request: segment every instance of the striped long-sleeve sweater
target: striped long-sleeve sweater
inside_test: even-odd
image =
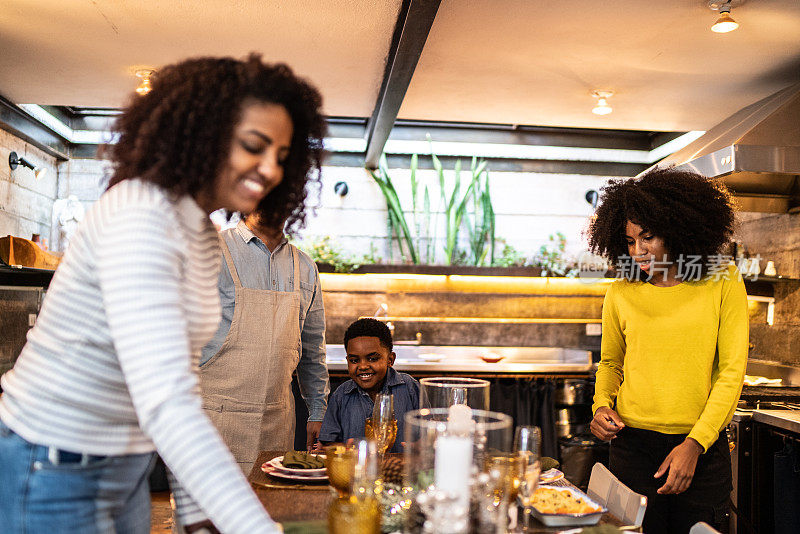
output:
[[[122,455],[158,451],[176,478],[222,532],[278,532],[201,407],[196,369],[202,346],[212,337],[219,323],[220,309],[217,287],[220,253],[215,229],[202,209],[189,196],[174,199],[157,186],[137,180],[126,180],[105,193],[86,215],[54,276],[37,321],[14,368],[2,377],[3,396],[0,400],[0,420],[29,442],[70,451],[100,455]]]

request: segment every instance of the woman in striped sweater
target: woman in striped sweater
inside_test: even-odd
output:
[[[0,531],[7,532],[149,533],[148,473],[156,450],[184,489],[202,509],[178,510],[183,525],[192,525],[207,517],[223,532],[264,533],[278,531],[252,491],[227,448],[201,408],[196,370],[201,348],[213,335],[221,318],[217,284],[220,261],[217,234],[207,215],[218,208],[249,213],[271,192],[304,206],[306,176],[320,169],[324,130],[320,94],[284,65],[266,66],[257,55],[244,60],[200,58],[165,67],[155,78],[151,94],[133,99],[118,121],[119,142],[110,150],[114,168],[108,189],[79,227],[51,284],[38,319],[14,368],[3,376],[0,403]]]

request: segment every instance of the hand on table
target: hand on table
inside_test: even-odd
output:
[[[308,421],[306,431],[307,429],[307,436],[306,445],[308,451],[317,450],[315,443],[319,435],[321,429],[322,423],[321,421]]]
[[[698,442],[691,438],[686,438],[681,444],[672,449],[654,475],[654,478],[658,478],[669,472],[667,479],[665,484],[656,491],[660,494],[676,494],[684,492],[690,486],[694,473],[699,455],[703,453],[703,448]]]
[[[617,413],[610,408],[606,407],[598,408],[590,425],[591,432],[597,437],[604,441],[608,441],[614,438],[619,431],[625,426]]]
[[[314,446],[309,450],[315,452],[320,452],[324,451],[326,447],[340,446],[349,448],[353,446],[355,442],[354,438],[349,438],[345,443],[339,442],[323,442],[317,441]]]

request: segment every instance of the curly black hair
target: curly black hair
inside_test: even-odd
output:
[[[227,163],[234,128],[247,100],[282,105],[287,111],[293,123],[293,135],[282,182],[262,200],[257,208],[262,222],[273,227],[302,228],[305,221],[307,182],[315,184],[318,192],[323,153],[323,139],[326,132],[326,123],[321,112],[322,100],[320,93],[308,82],[300,78],[285,64],[265,64],[259,54],[250,54],[247,59],[205,57],[190,59],[160,69],[153,77],[151,92],[144,96],[135,95],[116,122],[115,131],[119,133],[119,141],[107,150],[114,165],[108,188],[126,179],[137,178],[157,184],[175,195],[196,195],[209,191]]]
[[[381,345],[385,347],[391,353],[393,346],[391,331],[385,323],[376,319],[370,318],[364,318],[354,321],[346,330],[344,336],[344,344],[346,349],[348,343],[351,339],[364,336],[373,337],[377,337]]]
[[[626,238],[626,225],[628,220],[663,240],[666,249],[672,258],[700,256],[702,275],[707,274],[709,267],[709,258],[718,254],[729,241],[735,227],[736,220],[732,196],[721,182],[709,179],[694,173],[668,168],[653,170],[637,178],[610,181],[601,191],[601,202],[587,231],[590,251],[605,257],[615,266],[621,266],[628,254]],[[629,279],[640,279],[641,275],[637,267],[623,271]]]

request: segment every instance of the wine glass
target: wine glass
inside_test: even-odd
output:
[[[522,476],[524,471],[523,464],[525,458],[518,454],[512,453],[510,454],[496,454],[489,457],[486,463],[486,472],[492,473],[497,480],[497,484],[492,487],[494,498],[494,505],[497,506],[503,501],[507,502],[509,506],[513,506],[516,500],[522,480]]]
[[[365,428],[365,437],[376,442],[379,456],[382,458],[395,442],[397,431],[397,422],[394,414],[392,394],[378,394],[375,399],[372,417],[366,421]]]
[[[520,459],[519,467],[520,483],[518,489],[518,493],[523,509],[523,532],[527,531],[529,525],[530,507],[532,503],[534,494],[538,486],[541,469],[540,455],[541,439],[541,433],[539,428],[534,426],[517,426],[515,433],[513,448],[514,452]]]

